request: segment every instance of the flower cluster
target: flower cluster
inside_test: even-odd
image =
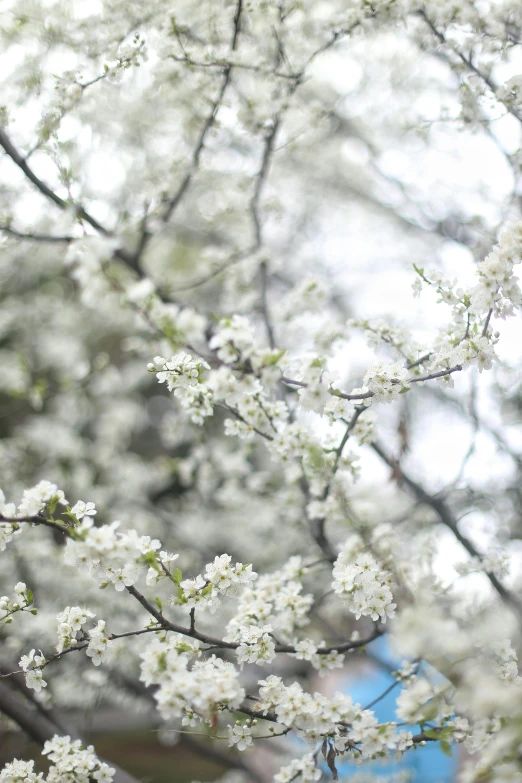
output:
[[[94,666],[98,666],[102,663],[107,647],[110,643],[110,637],[106,630],[106,624],[104,620],[99,620],[96,626],[88,632],[89,638],[89,642],[86,651],[86,655],[90,657]]]
[[[164,301],[155,292],[155,286],[151,278],[144,278],[138,282],[130,284],[125,291],[125,297],[130,306],[141,311],[148,322],[154,324],[156,328],[169,337],[169,341],[172,345],[180,348],[186,345],[201,344],[205,339],[204,335],[207,327],[207,320],[202,314],[187,306],[181,307],[171,302]]]
[[[19,664],[25,674],[25,682],[27,687],[39,692],[48,685],[43,678],[42,669],[46,662],[46,658],[42,653],[38,654],[33,648],[28,655],[23,655],[19,662]]]
[[[400,394],[406,392],[409,388],[408,380],[409,376],[409,372],[404,366],[397,362],[390,362],[380,361],[372,363],[367,369],[363,379],[363,388],[360,390],[354,390],[354,393],[363,393],[370,392],[372,396],[362,400],[363,404],[368,405],[374,403],[391,403],[399,399]]]
[[[220,556],[216,556],[213,562],[206,565],[205,570],[205,575],[206,581],[214,586],[221,593],[225,595],[237,595],[243,585],[247,588],[252,588],[254,582],[257,578],[257,573],[252,571],[252,564],[235,563],[235,567],[231,565],[232,557],[226,553]]]
[[[514,314],[515,310],[522,302],[522,293],[518,284],[518,280],[513,274],[513,266],[522,261],[522,221],[509,223],[500,234],[498,243],[484,260],[478,264],[477,270],[479,277],[479,282],[470,292],[472,312],[480,315],[486,313],[491,309],[497,317],[506,317]]]
[[[33,603],[33,594],[31,590],[27,588],[26,584],[22,582],[18,582],[14,588],[14,597],[10,599],[8,595],[0,597],[0,624],[10,624],[12,621],[12,617],[15,613],[23,611],[29,611],[32,615],[37,614],[37,609],[31,608]]]
[[[507,80],[504,84],[497,88],[496,92],[496,96],[498,100],[513,107],[521,106],[522,100],[522,76],[518,74]]]
[[[49,481],[43,480],[31,489],[24,490],[23,496],[17,510],[17,515],[22,516],[35,516],[43,511],[46,507],[50,507],[53,511],[56,504],[67,505],[67,501],[62,490],[59,490],[57,486]]]
[[[5,551],[7,544],[11,542],[14,535],[21,532],[21,530],[16,523],[0,523],[0,551]],[[7,514],[4,509],[3,513]]]
[[[0,489],[0,515],[8,518],[19,517],[35,517],[48,508],[52,513],[58,503],[66,507],[67,503],[63,491],[50,481],[43,480],[33,487],[24,490],[20,504],[16,507],[14,503],[6,503],[4,493]],[[17,531],[17,522],[0,524],[0,551],[5,550],[7,544],[12,539],[12,535]]]
[[[522,684],[522,677],[520,677],[518,670],[518,656],[509,639],[502,640],[493,640],[485,648],[495,663],[495,670],[501,680],[515,683],[518,685]]]
[[[72,110],[82,97],[82,88],[79,82],[78,74],[74,72],[65,72],[60,78],[56,80],[53,97],[51,101],[47,106],[41,118],[37,128],[39,134],[42,140],[47,140],[56,130],[65,114]]]
[[[459,341],[457,345],[446,344],[435,351],[430,361],[429,370],[435,372],[476,365],[481,373],[485,369],[491,369],[493,363],[497,358],[494,348],[495,340],[491,341],[486,336],[480,336],[475,338]],[[450,374],[437,378],[442,386],[453,386],[453,380]]]
[[[180,399],[183,407],[190,415],[193,422],[201,425],[205,418],[213,415],[213,397],[209,386],[201,382],[202,374],[211,367],[203,360],[194,358],[188,354],[182,352],[172,357],[169,361],[160,356],[156,356],[153,363],[148,364],[148,371],[156,373],[159,383],[166,383],[168,389],[173,392],[176,397]]]
[[[15,759],[11,762],[6,764],[4,768],[0,772],[0,783],[44,783],[44,777],[42,772],[38,773],[34,772],[34,760],[26,761]]]
[[[312,695],[304,691],[296,681],[291,686],[285,686],[281,678],[271,674],[266,680],[260,682],[259,694],[263,700],[257,706],[261,712],[274,711],[279,723],[292,728],[295,733],[313,745],[321,738],[327,736],[332,737],[336,749],[342,754],[357,747],[358,758],[374,758],[391,750],[400,754],[412,744],[411,733],[402,731],[397,734],[395,724],[379,724],[371,710],[363,710],[359,704],[354,704],[349,696],[337,692],[331,699],[319,693]]]
[[[143,557],[160,549],[160,542],[147,536],[139,536],[134,529],[123,533],[118,533],[119,521],[99,527],[94,527],[92,516],[84,516],[79,526],[75,528],[75,540],[68,539],[65,554],[65,562],[70,565],[87,570],[90,574],[98,579],[100,588],[113,584],[117,591],[121,591],[135,583],[144,565]]]
[[[153,363],[148,364],[148,371],[156,373],[159,383],[166,383],[168,390],[173,392],[177,398],[181,398],[185,397],[191,388],[198,386],[203,372],[211,367],[204,361],[199,359],[195,359],[188,354],[182,352],[172,357],[169,361],[160,356],[156,356]]]
[[[324,413],[326,417],[327,415],[332,422],[341,419],[350,420],[354,413],[355,408],[353,403],[343,397],[336,396],[334,391],[333,396],[330,396],[324,407]]]
[[[274,777],[274,783],[290,783],[295,780],[299,779],[303,783],[312,783],[319,780],[322,776],[321,768],[317,768],[313,753],[308,753],[299,759],[295,759],[288,765],[283,766]]]
[[[254,334],[253,329],[248,319],[243,316],[238,315],[234,315],[230,318],[222,319],[217,326],[215,333],[209,343],[209,347],[216,352],[219,359],[228,364],[233,364],[248,359],[254,347]]]
[[[305,385],[298,390],[300,405],[305,409],[313,410],[317,412],[322,413],[329,398],[329,388],[332,378],[331,374],[326,370],[327,364],[326,358],[313,355],[305,358],[297,369],[295,376]]]
[[[384,624],[387,618],[394,616],[396,605],[393,601],[393,596],[389,586],[391,581],[390,574],[386,571],[381,569],[374,557],[369,554],[358,554],[353,563],[345,563],[342,555],[335,563],[333,571],[333,589],[342,599],[357,619],[363,616],[370,616],[373,621],[381,620]]]
[[[228,738],[228,746],[232,747],[236,746],[239,751],[243,751],[252,746],[253,742],[251,729],[246,725],[237,722],[234,726],[229,725],[227,726]]]
[[[103,273],[103,265],[117,248],[117,240],[112,237],[94,235],[84,237],[71,243],[64,260],[67,267],[71,267],[71,277],[79,284],[82,302],[89,305],[106,298],[110,295],[110,285]]]
[[[271,662],[275,657],[275,645],[271,636],[272,628],[270,625],[260,626],[252,625],[248,627],[241,627],[239,630],[239,635],[238,639],[240,643],[236,651],[239,664],[248,663],[256,663],[260,665]]]
[[[148,646],[142,656],[141,674],[140,679],[147,685],[155,684],[159,686],[154,695],[161,715],[166,719],[180,717],[186,713],[204,719],[210,719],[219,705],[226,705],[232,709],[238,708],[244,697],[245,693],[238,680],[238,673],[233,665],[213,655],[206,659],[195,661],[189,670],[189,664],[194,657],[200,655],[199,644],[174,634],[167,642],[156,639]]]
[[[72,607],[67,607],[57,615],[58,625],[58,633],[57,652],[61,653],[64,649],[76,644],[76,635],[82,628],[89,618],[96,616],[90,610],[81,608],[77,606]]]
[[[124,71],[132,67],[139,67],[147,58],[147,50],[146,43],[139,33],[136,33],[131,40],[125,43],[120,43],[112,52],[108,53],[107,60],[104,66],[105,73],[110,81],[115,82],[120,81]]]
[[[240,596],[236,614],[227,624],[226,641],[243,642],[244,634],[248,635],[252,626],[268,626],[278,638],[290,641],[296,629],[304,626],[309,622],[308,613],[313,601],[313,596],[309,594],[302,595],[303,586],[301,580],[307,570],[300,557],[292,557],[282,569],[259,577],[254,586],[248,588]]]
[[[99,760],[92,745],[84,747],[81,740],[72,740],[70,736],[60,736],[56,735],[49,741],[45,742],[42,754],[47,756],[52,763],[47,776],[47,783],[60,783],[64,780],[72,779],[78,783],[88,783],[92,778],[100,783],[111,783],[116,770],[106,763]]]
[[[421,364],[429,376],[434,375],[442,386],[453,386],[451,373],[464,367],[476,365],[480,370],[489,369],[497,358],[494,348],[500,334],[492,330],[490,322],[492,316],[503,318],[513,315],[522,302],[522,294],[517,279],[513,274],[513,267],[522,261],[522,222],[518,221],[507,224],[500,233],[498,243],[477,267],[478,283],[469,289],[459,288],[456,280],[446,280],[439,273],[414,267],[419,276],[417,290],[423,281],[437,289],[440,301],[452,306],[453,319],[442,332],[438,343],[428,357],[428,363],[421,362],[414,370],[415,375],[421,374]],[[442,374],[442,370],[448,370],[447,374]]]
[[[236,597],[245,589],[251,588],[253,583],[257,578],[256,572],[252,571],[252,565],[239,563],[231,565],[232,559],[230,555],[225,554],[215,557],[214,561],[205,566],[205,576],[199,575],[195,578],[181,581],[179,593],[172,601],[190,607],[198,605],[214,611],[220,603],[219,595]]]
[[[336,668],[342,668],[344,664],[345,656],[334,649],[329,652],[318,653],[318,648],[324,648],[327,644],[323,641],[316,643],[310,639],[305,639],[300,641],[296,641],[294,645],[296,652],[292,653],[297,659],[310,661],[314,669],[316,669],[321,677],[325,676],[332,670]]]
[[[437,717],[446,717],[449,708],[443,706],[443,695],[448,688],[448,684],[434,685],[425,678],[412,675],[409,680],[407,687],[402,690],[397,698],[396,705],[397,717],[407,723],[412,724],[433,719]]]
[[[116,770],[106,763],[99,760],[92,745],[84,747],[81,740],[72,740],[70,736],[62,736],[56,735],[50,740],[46,741],[41,754],[46,755],[52,763],[46,776],[42,773],[34,773],[34,761],[22,761],[16,759],[12,762],[7,764],[0,773],[0,783],[62,783],[67,780],[76,783],[87,783],[94,780],[100,783],[111,783]]]

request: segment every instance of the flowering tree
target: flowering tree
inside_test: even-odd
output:
[[[150,712],[150,722],[179,736],[203,735],[194,741],[245,780],[306,781],[337,778],[339,762],[361,765],[411,754],[429,742],[448,752],[462,742],[470,753],[461,781],[521,781],[522,711],[516,649],[521,640],[522,586],[516,568],[520,521],[522,452],[517,449],[518,384],[513,320],[522,298],[513,269],[522,259],[520,200],[522,80],[516,71],[522,37],[522,7],[517,0],[418,2],[411,0],[225,0],[80,3],[8,3],[3,18],[0,223],[2,242],[0,517],[0,712],[41,745],[51,769],[36,774],[33,761],[12,760],[0,774],[0,781],[133,781],[86,745],[70,716],[76,705],[119,704]],[[319,686],[371,651],[371,642],[385,635],[404,663],[396,673],[397,722],[379,723],[371,707]],[[271,764],[256,765],[257,747],[274,752]],[[393,277],[414,283],[403,300]],[[439,440],[431,425],[438,416],[445,435]],[[456,454],[458,471],[447,477]]]

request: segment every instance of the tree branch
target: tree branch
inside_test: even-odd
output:
[[[388,454],[380,444],[373,442],[370,448],[398,475],[400,480],[421,503],[430,507],[434,510],[442,524],[450,530],[471,556],[481,559],[481,555],[470,540],[460,532],[457,521],[444,499],[430,494],[416,481],[403,471],[398,462]],[[522,615],[522,605],[519,599],[505,587],[494,574],[485,572],[491,584],[503,601],[520,615]]]
[[[229,64],[224,67],[223,78],[217,96],[212,103],[211,110],[206,118],[193,151],[190,167],[174,195],[169,199],[162,220],[167,223],[181,201],[191,182],[194,174],[198,166],[205,142],[208,133],[215,123],[216,116],[230,81],[233,66]],[[243,6],[243,0],[238,0],[233,20],[233,32],[230,47],[232,52],[236,50],[238,44]]]
[[[25,159],[20,154],[2,128],[0,128],[0,145],[6,153],[36,187],[39,191],[63,211],[71,207],[74,207],[77,217],[87,223],[100,234],[106,237],[114,236],[114,234],[103,226],[81,206],[76,204],[72,204],[59,196],[42,180],[36,175]],[[114,255],[131,267],[135,271],[137,271],[134,260],[133,254],[122,248],[118,248],[114,251]]]

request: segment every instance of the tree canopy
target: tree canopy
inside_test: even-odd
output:
[[[522,258],[522,5],[519,0],[156,0],[45,0],[7,0],[1,7],[0,208],[0,715],[42,748],[47,766],[35,755],[6,759],[0,783],[134,783],[132,764],[117,766],[91,745],[80,712],[142,715],[161,742],[187,743],[225,768],[223,783],[336,781],[357,768],[372,781],[375,761],[394,762],[435,743],[447,755],[461,746],[460,783],[522,781],[522,707],[518,655],[522,640],[521,292],[515,271]],[[368,705],[353,701],[346,682],[366,662],[386,667],[374,648],[383,639],[401,664],[387,690]],[[380,722],[374,706],[392,691],[396,717]]]

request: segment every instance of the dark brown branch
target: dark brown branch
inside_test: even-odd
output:
[[[490,308],[487,315],[481,335],[484,338],[487,334],[490,322],[492,316],[493,310],[494,309]]]
[[[39,515],[15,517],[7,517],[1,514],[0,515],[0,524],[3,522],[8,524],[29,523],[48,527],[63,533],[69,536],[69,529],[57,522],[52,522]]]
[[[163,216],[163,221],[168,222],[182,199],[190,184],[198,166],[208,132],[213,126],[222,101],[230,81],[233,66],[229,64],[224,68],[222,81],[217,95],[212,104],[211,109],[205,120],[194,149],[189,169],[175,193],[168,201]],[[230,46],[231,51],[235,51],[238,44],[243,6],[243,0],[237,0],[236,8],[233,21],[233,32]]]
[[[509,113],[522,123],[522,116],[518,110],[513,106],[499,99],[497,96],[498,87],[488,74],[483,72],[472,62],[471,58],[467,56],[452,44],[450,44],[445,36],[435,25],[423,9],[418,12],[420,17],[424,20],[432,32],[439,41],[450,49],[474,74],[478,76],[494,95],[497,101],[499,101]]]
[[[423,486],[403,471],[398,462],[389,455],[380,444],[374,442],[370,445],[374,451],[394,472],[400,483],[404,484],[421,503],[430,507],[435,511],[441,523],[449,529],[471,556],[481,559],[481,555],[470,540],[460,532],[457,521],[445,500],[441,497],[432,495],[426,491]],[[519,599],[506,588],[493,573],[487,573],[490,583],[504,602],[522,616],[522,605]]]
[[[53,654],[46,658],[44,663],[33,668],[42,670],[51,663],[70,653],[79,651],[85,649],[88,645],[90,641],[84,641],[84,642],[71,646],[59,652]],[[121,638],[129,637],[156,632],[162,629],[157,627],[148,627],[148,628],[116,634],[112,634],[108,635],[109,641],[115,640]],[[0,679],[11,677],[18,674],[23,674],[25,670],[15,670],[17,671],[4,672],[0,674]]]
[[[238,649],[239,643],[235,642],[227,642],[215,637],[197,631],[193,628],[186,628],[170,621],[133,586],[127,586],[127,591],[142,605],[145,610],[155,618],[162,629],[175,632],[195,639],[216,648],[227,649]],[[320,654],[328,654],[334,651],[343,652],[365,646],[383,634],[380,629],[376,628],[369,638],[355,641],[351,641],[320,648],[316,651]],[[291,645],[276,644],[275,652],[292,654],[296,652],[295,647]]]
[[[60,209],[64,211],[73,206],[79,219],[85,221],[100,234],[106,237],[110,237],[114,234],[105,228],[80,205],[70,203],[59,196],[42,180],[37,176],[29,165],[24,157],[22,157],[7,135],[4,130],[0,128],[0,145],[6,153],[21,170],[30,181],[35,185],[37,189]],[[136,270],[132,254],[122,248],[118,248],[114,251],[114,255]]]
[[[456,366],[428,374],[421,377],[415,377],[407,379],[406,384],[419,383],[439,378],[444,378],[450,375],[463,370],[463,365],[456,365]],[[330,387],[329,392],[335,396],[351,401],[358,401],[373,398],[374,392],[370,391],[353,394],[349,394]],[[309,385],[305,382],[294,380],[282,375],[281,382],[289,386],[297,386],[301,388],[305,388]],[[396,380],[392,380],[392,384],[395,385],[402,383],[402,381]],[[418,360],[417,364],[420,364],[420,360]]]
[[[76,239],[78,237],[63,235],[65,236],[56,236],[44,234],[32,233],[25,233],[12,228],[11,226],[4,225],[0,225],[0,231],[1,231],[17,238],[29,241],[34,241],[46,243],[59,243],[68,244]]]
[[[333,481],[338,470],[344,448],[360,416],[367,409],[363,406],[357,406],[349,422],[346,422],[347,425],[340,444],[335,453],[335,460],[332,471],[332,475],[322,495],[321,500],[325,501],[328,497],[330,493]],[[334,549],[326,535],[325,531],[326,517],[317,517],[311,520],[311,528],[312,536],[323,552],[328,560],[332,563],[335,561],[337,556]],[[309,495],[307,486],[305,489],[305,496]]]

